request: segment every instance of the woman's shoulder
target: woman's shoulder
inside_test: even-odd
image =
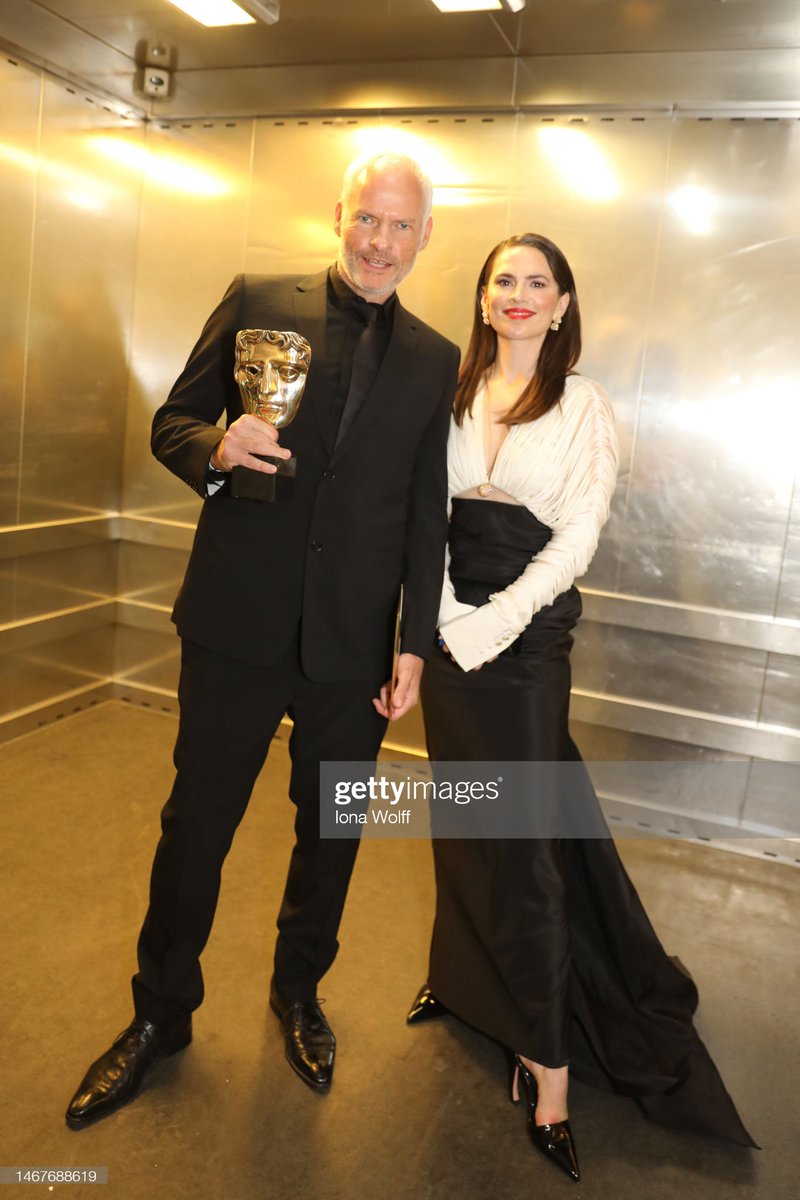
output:
[[[565,417],[570,416],[577,418],[588,411],[601,412],[608,415],[613,420],[613,410],[609,396],[604,386],[600,383],[585,376],[577,374],[572,374],[567,377],[561,406]]]
[[[578,373],[573,373],[567,376],[565,383],[564,398],[579,398],[590,399],[595,398],[601,401],[609,402],[608,394],[604,386],[597,381]]]

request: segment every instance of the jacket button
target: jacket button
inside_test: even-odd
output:
[[[327,469],[323,473],[322,478],[327,480],[331,480],[335,478],[335,472],[331,470]]]
[[[310,548],[316,552],[320,552],[323,548],[321,543],[318,540],[314,539],[310,543]]]

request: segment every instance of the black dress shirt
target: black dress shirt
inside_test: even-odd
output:
[[[397,295],[393,293],[383,304],[373,304],[359,297],[342,278],[335,265],[330,268],[328,280],[327,327],[327,368],[333,392],[329,416],[329,433],[333,442],[336,438],[351,380],[354,351],[367,320],[366,309],[376,310],[376,333],[379,349],[376,365],[376,373],[389,342]]]

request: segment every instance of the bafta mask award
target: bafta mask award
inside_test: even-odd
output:
[[[246,329],[238,331],[236,339],[234,376],[239,388],[245,412],[259,417],[279,430],[289,425],[297,414],[311,361],[311,348],[307,340],[296,332]],[[268,474],[235,465],[232,472],[231,488],[233,497],[273,502],[290,493],[297,466],[297,457],[285,459],[259,455],[262,460],[276,464],[277,474]]]

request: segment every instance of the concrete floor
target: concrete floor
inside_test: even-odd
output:
[[[451,1018],[412,1030],[404,1025],[405,1011],[425,973],[432,895],[430,848],[423,842],[370,840],[361,849],[343,925],[340,957],[321,988],[339,1044],[335,1084],[328,1097],[315,1097],[290,1073],[266,998],[274,923],[291,841],[292,809],[285,797],[288,760],[285,741],[276,745],[226,866],[221,904],[204,963],[208,998],[195,1017],[195,1040],[187,1050],[158,1066],[139,1099],[113,1117],[77,1134],[66,1129],[62,1113],[85,1068],[130,1019],[129,981],[161,806],[170,784],[174,718],[110,702],[0,746],[3,840],[2,900],[6,946],[0,983],[0,1029],[4,1109],[0,1166],[109,1167],[108,1196],[118,1200],[231,1197],[235,1200],[462,1200],[571,1195],[608,1200],[796,1200],[800,1193],[797,1083],[800,1073],[796,916],[800,874],[791,868],[674,842],[638,841],[622,846],[624,858],[664,942],[693,972],[702,992],[698,1026],[762,1152],[752,1152],[664,1130],[648,1123],[631,1101],[572,1084],[571,1116],[585,1180],[576,1186],[539,1159],[527,1143],[523,1114],[506,1101],[504,1064],[498,1048]],[[85,1185],[59,1185],[54,1190],[76,1197],[94,1193]]]

